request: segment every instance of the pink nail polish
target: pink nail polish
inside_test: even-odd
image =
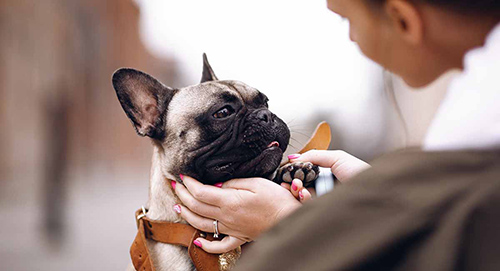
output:
[[[202,243],[200,241],[196,240],[194,240],[193,243],[197,246],[201,248],[202,247]]]
[[[297,191],[297,187],[292,181],[292,186],[291,186],[293,191]]]
[[[289,160],[297,159],[302,155],[298,154],[292,154],[287,156]]]
[[[304,198],[302,191],[299,191],[299,194],[298,192],[300,200],[303,200]]]
[[[183,173],[182,175],[181,173],[179,176],[182,181],[183,181],[184,177]]]
[[[171,185],[174,190],[175,190],[176,186],[176,182],[175,181],[171,181]]]
[[[180,214],[181,213],[181,209],[180,205],[176,204],[173,208],[176,213]]]
[[[220,188],[221,188],[223,184],[224,183],[220,182],[213,185],[217,187]]]

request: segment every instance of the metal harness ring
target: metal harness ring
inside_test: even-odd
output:
[[[142,206],[141,209],[142,209],[142,213],[137,216],[137,220],[139,220],[144,217],[145,217],[147,212],[144,206]]]

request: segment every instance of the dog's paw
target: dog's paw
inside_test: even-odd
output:
[[[315,180],[319,177],[319,167],[309,162],[295,162],[293,163],[289,163],[279,168],[276,177],[276,182],[279,183],[285,182],[286,183],[291,183],[293,179],[298,179],[302,180],[304,187],[309,187],[313,185]]]

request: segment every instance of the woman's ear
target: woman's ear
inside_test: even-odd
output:
[[[392,24],[395,28],[396,33],[398,33],[402,39],[408,42],[413,45],[416,45],[421,43],[423,39],[423,21],[418,8],[415,4],[410,1],[406,0],[387,0],[385,6],[385,10],[391,20]]]

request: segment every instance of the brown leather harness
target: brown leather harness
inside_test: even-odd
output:
[[[208,253],[193,244],[194,240],[199,237],[203,237],[210,241],[214,240],[213,234],[206,234],[189,225],[185,224],[152,220],[143,215],[143,210],[139,209],[136,213],[136,219],[138,230],[136,237],[131,247],[130,252],[133,265],[137,271],[153,271],[155,270],[147,244],[148,239],[153,241],[187,247],[190,257],[198,271],[220,271],[219,255]]]
[[[228,259],[220,256],[225,254],[209,254],[192,243],[196,238],[201,237],[210,241],[214,240],[213,234],[209,234],[202,232],[187,224],[152,220],[146,217],[146,210],[143,208],[138,210],[135,214],[138,232],[130,250],[133,265],[137,271],[156,271],[154,267],[147,244],[148,239],[153,241],[187,247],[190,257],[197,271],[213,271],[228,270],[232,265],[232,263],[228,263]],[[330,126],[325,122],[321,122],[317,127],[312,136],[299,153],[303,153],[313,149],[326,150],[330,144],[331,136]],[[241,252],[241,248],[237,250],[237,256],[229,256],[230,260],[236,260]]]

